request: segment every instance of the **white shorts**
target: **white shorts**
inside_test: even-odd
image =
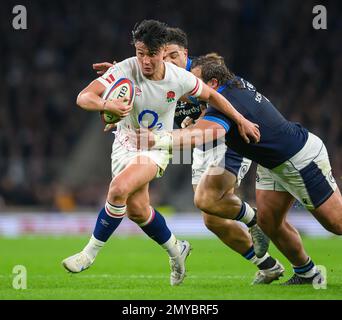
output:
[[[145,156],[151,159],[155,163],[157,164],[158,168],[157,175],[156,173],[156,178],[162,177],[165,171],[170,159],[170,153],[165,150],[156,150],[142,151],[131,149],[123,144],[116,138],[112,146],[111,163],[112,177],[117,175],[135,158],[139,156]]]
[[[309,133],[308,140],[302,149],[290,159],[277,167],[272,169],[268,169],[258,165],[257,169],[256,184],[256,189],[263,190],[268,190],[288,192],[292,195],[304,206],[309,210],[313,210],[317,208],[329,198],[336,189],[337,185],[332,175],[328,154],[325,146],[321,139],[313,134]]]
[[[243,157],[227,147],[225,144],[221,144],[213,148],[205,151],[196,147],[193,151],[192,179],[192,185],[198,185],[201,178],[205,172],[209,167],[218,167],[223,169],[215,172],[218,174],[222,174],[224,170],[227,170],[235,175],[237,179],[236,183],[236,187],[240,186],[241,181],[249,170],[252,161],[248,159]]]

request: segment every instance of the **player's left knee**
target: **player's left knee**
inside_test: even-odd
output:
[[[212,206],[213,199],[208,193],[204,193],[202,194],[198,192],[195,193],[194,202],[195,206],[199,209],[206,212],[206,211],[210,211],[210,209]]]
[[[223,190],[218,190],[214,188],[206,188],[200,189],[198,188],[195,193],[194,199],[194,203],[197,208],[205,212],[209,211],[209,214],[211,210],[217,203],[222,197],[225,194],[221,191]]]
[[[109,199],[113,202],[120,200],[127,199],[130,190],[127,187],[127,185],[121,182],[114,180],[110,183],[108,194],[108,199]]]
[[[203,200],[205,195],[200,192],[198,192],[198,189],[195,193],[194,198],[194,205],[199,209],[204,211],[204,210],[200,208],[203,206],[204,202],[204,200]]]

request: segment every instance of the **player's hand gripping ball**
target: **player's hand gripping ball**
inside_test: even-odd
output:
[[[122,98],[128,99],[123,104],[129,105],[133,103],[135,96],[134,87],[134,83],[130,80],[126,78],[121,78],[112,85],[108,87],[102,95],[103,99],[110,101],[115,100]],[[113,124],[118,122],[121,120],[120,117],[109,111],[101,111],[100,114],[102,121],[106,124]]]

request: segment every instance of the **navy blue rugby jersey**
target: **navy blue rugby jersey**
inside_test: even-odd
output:
[[[209,106],[203,119],[218,123],[224,127],[227,132],[226,137],[226,143],[231,149],[265,167],[271,169],[276,167],[290,158],[303,148],[308,138],[308,130],[303,127],[298,123],[294,123],[287,120],[281,114],[266,97],[259,93],[253,85],[247,81],[239,77],[235,77],[241,84],[241,89],[231,84],[231,80],[226,84],[220,87],[217,91],[221,93],[235,108],[239,112],[250,121],[258,124],[261,136],[260,142],[256,144],[252,143],[248,144],[244,142],[238,131],[237,125],[224,115],[211,106]]]
[[[180,101],[178,101],[177,104],[174,117],[174,121],[176,125],[180,128],[181,128],[181,124],[186,117],[188,116],[192,118],[193,120],[197,120],[200,116],[202,112],[202,108],[205,108],[205,105],[201,105],[199,101],[192,101],[195,103],[191,103]]]
[[[181,128],[181,124],[186,117],[188,116],[192,118],[193,120],[197,120],[201,114],[202,113],[202,109],[206,107],[206,104],[202,103],[195,98],[189,97],[191,99],[191,103],[179,101],[177,103],[174,119],[175,124],[180,128]],[[192,59],[188,58],[187,61],[186,70],[190,72],[191,69]]]

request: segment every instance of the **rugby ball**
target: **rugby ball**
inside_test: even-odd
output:
[[[129,105],[134,102],[135,94],[134,87],[134,83],[130,80],[126,78],[121,78],[114,83],[106,89],[102,96],[102,98],[109,101],[118,99],[126,97],[129,100],[123,104]],[[120,121],[120,118],[116,115],[108,111],[101,111],[100,114],[102,121],[106,124],[111,124]]]

